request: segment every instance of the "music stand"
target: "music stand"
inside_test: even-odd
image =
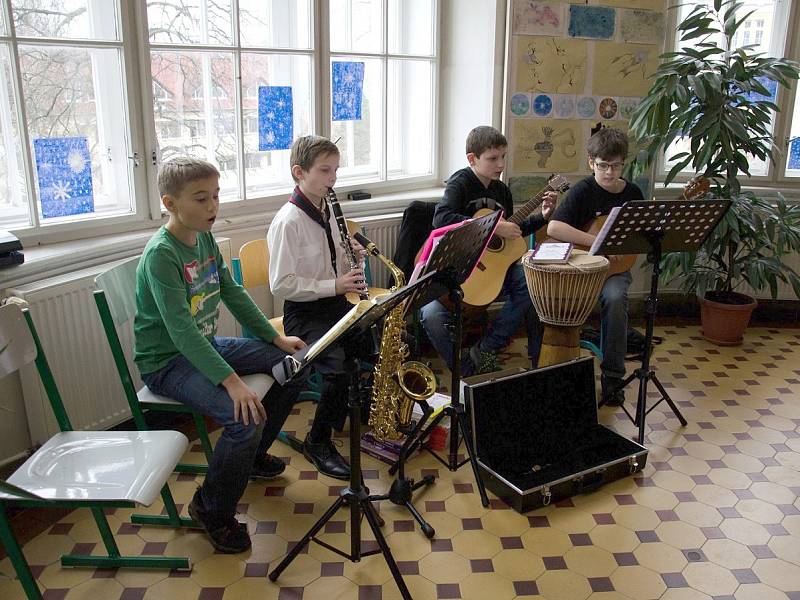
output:
[[[635,417],[622,405],[623,411],[638,428],[638,442],[643,445],[646,416],[664,400],[684,427],[687,422],[650,367],[650,359],[662,254],[666,252],[698,251],[730,206],[730,200],[701,200],[630,201],[613,210],[588,253],[606,255],[631,254],[646,254],[648,262],[653,265],[650,292],[645,304],[646,312],[645,350],[642,355],[641,366],[625,379],[616,391],[623,389],[635,379],[639,380],[639,391]],[[648,409],[646,404],[647,386],[651,379],[661,395],[660,399]]]
[[[311,528],[291,549],[281,562],[268,574],[269,579],[274,582],[309,542],[313,541],[353,562],[359,562],[362,557],[382,553],[404,599],[413,600],[380,528],[383,523],[372,504],[380,496],[369,496],[369,490],[364,485],[360,467],[361,412],[358,362],[353,353],[347,351],[344,365],[348,378],[348,401],[350,432],[350,462],[351,468],[349,486],[342,490],[338,499]],[[282,385],[306,369],[332,343],[353,343],[361,334],[411,296],[429,287],[437,274],[433,272],[420,278],[414,283],[373,301],[361,301],[315,343],[292,356],[288,356],[273,367],[273,377]],[[350,509],[350,553],[345,552],[314,537],[345,503]],[[365,517],[376,539],[378,549],[361,551],[361,514]],[[371,306],[364,310],[365,303]]]
[[[451,339],[453,346],[453,363],[451,369],[451,401],[409,445],[405,455],[411,455],[427,439],[430,433],[446,415],[450,419],[450,439],[448,461],[426,446],[426,450],[451,471],[455,471],[470,461],[483,506],[487,507],[489,503],[479,470],[474,450],[466,428],[465,410],[460,400],[460,348],[462,333],[462,308],[463,292],[460,287],[476,267],[502,216],[502,211],[496,211],[485,216],[473,220],[449,231],[443,235],[428,260],[422,273],[437,272],[435,283],[414,295],[406,305],[406,310],[414,310],[448,293],[453,304],[454,326]],[[459,432],[463,436],[468,458],[458,462]],[[400,466],[398,461],[389,470],[393,474]]]

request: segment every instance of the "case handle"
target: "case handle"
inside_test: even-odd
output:
[[[573,480],[573,490],[574,494],[581,494],[593,491],[598,488],[603,484],[603,474],[606,469],[599,469],[591,473],[578,477]]]

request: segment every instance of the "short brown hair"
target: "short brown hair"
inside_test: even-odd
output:
[[[309,171],[318,157],[330,154],[340,155],[338,147],[329,139],[321,136],[310,135],[297,138],[292,144],[290,158],[290,168],[297,164],[305,171]],[[297,182],[299,181],[292,172],[293,179]]]
[[[212,164],[204,160],[186,156],[171,159],[160,166],[157,181],[160,196],[168,195],[176,199],[188,183],[201,179],[220,176],[218,169]]]
[[[603,128],[590,137],[587,143],[587,153],[590,159],[600,158],[605,159],[611,159],[619,157],[623,160],[627,158],[628,150],[629,146],[628,139],[625,133],[618,129],[612,128]]]
[[[485,151],[492,148],[508,147],[508,143],[506,137],[499,131],[493,127],[487,126],[480,126],[471,130],[467,136],[466,145],[466,154],[473,153],[477,158]]]

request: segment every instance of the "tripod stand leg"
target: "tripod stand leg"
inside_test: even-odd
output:
[[[686,426],[687,422],[678,408],[658,379],[655,373],[651,373],[651,377],[653,382],[672,411],[678,419],[682,426]]]
[[[289,552],[279,564],[268,575],[269,579],[274,582],[298,554],[302,551],[333,515],[337,512],[344,502],[344,497],[340,496],[317,522],[293,548]],[[358,502],[353,502],[356,506]]]
[[[423,441],[427,439],[434,427],[436,427],[445,416],[445,411],[442,411],[430,422],[420,434],[416,436],[413,442],[409,446],[405,454],[406,456],[410,456],[421,447]],[[390,467],[389,472],[392,476],[396,473],[400,465],[400,461],[399,460]]]
[[[404,600],[413,600],[413,599],[404,581],[398,566],[393,557],[384,537],[376,520],[373,507],[371,505],[364,507],[364,515],[374,534],[378,545],[390,570]],[[364,502],[369,503],[369,499],[365,499]]]
[[[472,444],[467,434],[466,427],[463,421],[464,417],[463,412],[456,412],[451,419],[451,436],[453,431],[460,431],[463,437],[468,457],[471,464],[474,475],[481,499],[482,506],[489,507],[489,502],[483,482],[481,478],[477,461]],[[453,419],[457,420],[457,428],[453,426]]]

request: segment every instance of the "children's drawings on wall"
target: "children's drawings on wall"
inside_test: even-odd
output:
[[[360,120],[362,111],[362,95],[365,66],[364,62],[332,62],[332,121],[353,120]]]
[[[579,122],[549,119],[540,120],[518,120],[514,122],[513,139],[513,171],[520,173],[553,172],[574,172],[579,166],[579,157],[578,152],[581,146],[580,135],[581,126]]]
[[[546,94],[539,94],[534,97],[533,104],[533,113],[538,117],[545,117],[550,115],[553,109],[553,102],[551,97]]]
[[[569,36],[576,37],[607,40],[614,38],[616,11],[611,8],[595,6],[577,5],[574,4],[570,6],[569,26],[568,30]]]
[[[91,158],[86,137],[73,137],[69,138],[42,138],[34,139],[34,149],[42,213],[43,219],[61,217],[94,212],[93,187],[91,165]]]
[[[554,97],[554,104],[553,117],[561,119],[571,119],[576,117],[576,95],[556,94]]]
[[[621,97],[617,99],[619,108],[619,118],[626,121],[631,118],[634,110],[640,102],[642,98],[634,97]]]
[[[290,149],[293,139],[293,113],[292,88],[288,86],[260,86],[258,90],[258,111],[259,151]]]
[[[512,194],[513,199],[515,203],[524,203],[542,191],[548,183],[548,176],[518,176],[509,179],[508,184]]]
[[[530,95],[526,93],[516,93],[511,96],[510,110],[516,117],[522,117],[528,115],[531,103],[530,100]]]
[[[620,24],[620,37],[621,41],[626,42],[650,44],[660,44],[664,38],[664,15],[660,12],[641,10],[619,10],[620,16],[619,20]]]
[[[665,0],[602,0],[602,5],[616,7],[638,9],[642,9],[660,11],[664,11],[666,6]]]
[[[597,116],[597,111],[598,105],[593,96],[577,96],[576,107],[578,116],[583,119],[589,119]]]
[[[523,36],[516,36],[516,82],[515,89],[532,93],[542,92],[559,93],[574,93],[584,90],[586,77],[587,50],[585,41],[562,38]]]
[[[775,102],[777,95],[778,83],[765,77],[757,77],[756,79],[769,91],[769,95],[765,95],[752,91],[747,94],[748,99],[752,101],[763,101],[765,100]]]
[[[566,4],[528,0],[515,0],[512,25],[512,33],[517,34],[563,36],[566,32]]]
[[[658,65],[659,47],[654,45],[629,44],[608,42],[595,44],[594,68],[596,73],[593,83],[593,91],[594,95],[615,96],[645,96],[650,87],[649,76],[656,71]]]
[[[789,151],[788,160],[788,169],[800,169],[800,138],[794,138],[791,142]]]
[[[601,99],[598,105],[598,112],[603,119],[614,119],[618,114],[618,105],[615,99],[610,97],[606,97]]]

